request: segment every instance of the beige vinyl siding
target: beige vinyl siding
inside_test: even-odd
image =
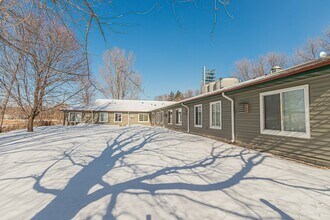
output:
[[[272,153],[278,154],[310,162],[326,165],[326,164],[330,165],[330,74],[329,70],[323,70],[322,75],[318,72],[315,73],[313,78],[305,76],[300,76],[299,79],[288,79],[270,87],[261,88],[247,92],[239,93],[230,96],[235,99],[236,107],[236,116],[235,120],[236,126],[236,139],[246,144],[252,145],[263,149]],[[260,134],[260,103],[259,94],[263,92],[303,85],[309,85],[310,119],[311,139]],[[238,113],[237,107],[239,103],[249,103],[250,109],[250,113]]]
[[[138,119],[138,114],[140,113],[135,112],[131,113],[125,112],[107,112],[108,114],[108,122],[100,122],[99,119],[99,113],[97,112],[93,112],[93,114],[90,112],[82,112],[82,119],[80,123],[88,123],[103,124],[118,125],[122,126],[138,124],[145,125],[151,125],[150,119],[148,122],[139,122]],[[64,115],[65,119],[64,124],[67,125],[74,125],[79,123],[73,123],[68,121],[69,112],[65,112]],[[121,113],[122,115],[122,121],[120,122],[115,122],[115,113]],[[94,116],[94,120],[92,122],[92,115]],[[130,122],[128,119],[130,115]],[[150,115],[148,112],[149,116],[150,118]]]

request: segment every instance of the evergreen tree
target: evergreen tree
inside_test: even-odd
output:
[[[173,91],[172,90],[168,97],[168,101],[174,101],[175,99],[175,95]]]
[[[178,90],[175,95],[174,99],[175,101],[179,101],[183,100],[184,96],[183,97],[183,93]]]

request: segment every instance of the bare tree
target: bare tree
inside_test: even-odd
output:
[[[169,97],[169,95],[168,94],[164,94],[162,95],[157,96],[156,95],[155,100],[160,101],[168,101]]]
[[[256,78],[265,75],[269,74],[271,72],[271,68],[275,66],[286,67],[287,61],[287,57],[283,54],[276,53],[272,52],[271,52],[263,56],[260,56],[256,61],[252,61],[247,59],[240,60],[235,63],[235,71],[233,74],[233,76],[243,81]]]
[[[233,76],[241,80],[239,81],[245,81],[250,79],[254,77],[252,71],[252,65],[251,61],[247,59],[242,59],[244,60],[240,60],[236,62],[235,63],[235,73],[234,71]]]
[[[16,79],[12,94],[13,98],[22,110],[28,119],[27,128],[28,131],[33,131],[34,120],[40,113],[44,109],[48,109],[55,108],[74,96],[80,91],[77,85],[78,78],[86,76],[86,63],[80,46],[74,42],[76,42],[72,33],[68,32],[66,28],[58,24],[53,20],[42,14],[30,14],[30,16],[20,23],[16,28],[15,36],[16,40],[14,40],[15,47],[21,48],[27,53],[24,53],[24,62],[22,66],[22,71]]]
[[[103,81],[99,84],[100,90],[106,98],[121,99],[137,99],[139,94],[142,90],[142,80],[139,74],[134,71],[133,68],[135,61],[135,57],[131,51],[127,56],[125,50],[114,48],[114,49],[106,51],[103,57],[104,66],[100,69],[100,73]]]
[[[95,80],[93,78],[90,80],[89,81],[88,77],[81,77],[78,81],[79,86],[81,89],[81,91],[79,95],[80,99],[80,100],[77,101],[85,105],[89,105],[93,102],[96,95],[96,90],[93,86]],[[93,84],[91,82],[92,80]]]
[[[190,98],[194,96],[194,91],[191,89],[190,89],[185,92],[184,93],[184,97],[185,99]]]
[[[266,58],[266,65],[267,71],[270,71],[272,67],[277,66],[281,66],[279,67],[283,68],[287,66],[288,59],[286,55],[285,54],[270,52],[266,55],[265,60]]]
[[[297,49],[295,53],[293,58],[293,62],[294,64],[298,64],[311,61],[318,59],[320,50],[321,50],[320,43],[321,42],[317,39],[309,39],[302,47]]]
[[[21,69],[21,66],[24,61],[21,53],[17,53],[7,46],[3,44],[1,45],[0,46],[0,71],[1,75],[0,82],[0,88],[1,92],[3,95],[3,99],[1,103],[0,110],[0,132],[2,132],[3,122],[4,122],[4,118],[8,104],[12,95],[12,90],[18,74]]]
[[[319,44],[322,50],[327,53],[330,54],[330,27],[328,27],[325,32],[325,33],[319,40]]]

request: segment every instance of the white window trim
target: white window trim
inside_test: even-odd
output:
[[[203,122],[203,111],[202,104],[197,104],[199,105],[194,105],[194,127],[202,128]],[[196,125],[196,107],[200,107],[199,106],[201,107],[201,125]]]
[[[210,110],[209,108],[210,114],[210,129],[222,129],[222,105],[221,101],[213,101],[215,102],[210,102],[209,106]],[[212,123],[212,106],[213,104],[217,104],[219,103],[220,105],[220,126],[213,126]]]
[[[178,125],[182,126],[182,108],[177,108],[175,111],[176,114],[176,111],[180,111],[181,113],[181,121],[178,123],[176,123],[176,118],[175,120],[175,124]],[[177,117],[177,115],[174,116]]]
[[[114,113],[114,122],[122,122],[123,119],[122,118],[122,113]],[[122,120],[119,121],[116,120],[116,115],[121,115],[120,118]]]
[[[149,119],[149,114],[147,113],[139,113],[138,116],[138,122],[144,123],[148,123],[150,119]],[[147,121],[140,121],[140,116],[141,114],[146,115],[148,116],[147,119]]]
[[[293,137],[310,139],[311,138],[310,125],[310,120],[309,101],[309,85],[305,85],[281,89],[268,92],[260,93],[260,133],[263,134],[282,136]],[[264,96],[272,95],[276,94],[280,94],[280,98],[282,101],[282,97],[281,93],[286,92],[298,90],[300,90],[303,89],[304,91],[305,113],[306,132],[281,131],[266,129],[264,129],[265,125],[264,114],[265,114],[264,109]],[[282,111],[282,103],[280,107],[281,109],[281,113]],[[282,117],[281,115],[281,120],[283,120]]]
[[[68,122],[81,122],[82,120],[82,112],[69,112]],[[81,121],[71,121],[71,114],[74,114],[72,113],[79,114],[81,115],[80,120]]]
[[[173,124],[173,114],[173,110],[168,110],[168,117],[167,124]],[[170,117],[170,113],[171,111],[171,115],[172,117]],[[171,119],[170,123],[169,120],[169,119]]]
[[[106,112],[99,112],[99,122],[108,122],[108,113]],[[107,114],[107,120],[103,121],[101,121],[101,114]]]

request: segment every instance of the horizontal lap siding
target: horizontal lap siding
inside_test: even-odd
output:
[[[220,95],[214,95],[216,96],[209,97],[201,100],[197,102],[184,104],[189,107],[189,114],[190,132],[203,135],[212,136],[224,139],[231,140],[231,105],[229,101],[225,99]],[[164,127],[181,131],[187,131],[187,109],[180,105],[176,105],[168,108],[163,108],[162,111],[167,114],[169,110],[173,110],[173,120],[171,124],[168,123],[168,116],[164,118]],[[221,111],[222,129],[210,129],[210,102],[221,101],[221,106],[222,104]],[[197,104],[202,104],[202,120],[203,126],[200,128],[194,127],[194,105],[199,105]],[[175,122],[176,116],[174,111],[178,108],[182,108],[182,118],[183,122],[182,125],[176,125]],[[156,117],[156,113],[161,111],[154,111],[153,117]],[[157,126],[163,126],[163,123],[156,123]]]
[[[214,95],[216,96],[209,97],[196,102],[187,104],[188,107],[189,105],[190,113],[190,131],[193,133],[212,136],[224,139],[231,140],[231,103],[220,95]],[[214,129],[210,128],[210,102],[221,101],[221,113],[222,129]],[[201,104],[202,104],[202,127],[195,127],[194,124],[194,106]]]
[[[160,111],[155,111],[155,115],[154,113],[155,116],[157,112],[161,113],[162,110],[163,112],[164,117],[163,118],[164,122],[162,123],[156,123],[156,125],[161,126],[165,125],[164,126],[164,127],[181,131],[187,131],[187,109],[180,105],[176,105],[168,108],[165,108]],[[182,125],[177,125],[175,124],[176,120],[176,117],[175,110],[179,108],[183,109],[182,110]],[[172,123],[168,123],[168,114],[166,118],[165,116],[170,109],[173,112]]]
[[[269,86],[248,92],[239,93],[229,96],[235,98],[235,115],[236,139],[244,143],[259,147],[267,151],[285,156],[320,164],[330,166],[330,74],[329,70],[324,70],[320,72],[313,73],[314,77],[301,76],[294,79],[289,79],[280,83],[277,83],[273,86]],[[291,137],[270,135],[260,134],[260,101],[259,94],[265,92],[302,85],[306,85],[309,84],[310,113],[311,139],[295,138]],[[238,107],[239,103],[249,103],[250,109],[250,113],[238,113]]]

